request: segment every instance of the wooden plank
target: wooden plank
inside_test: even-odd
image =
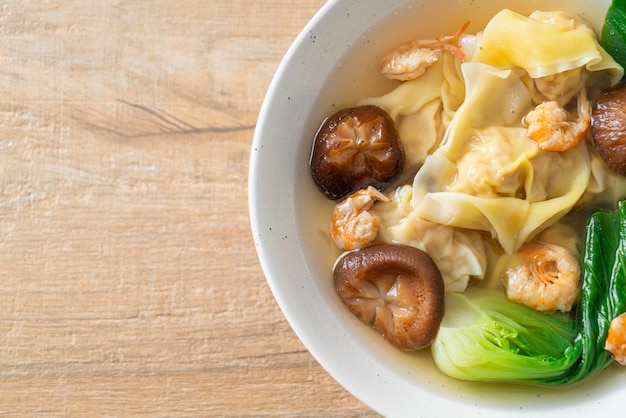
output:
[[[320,0],[247,2],[232,0],[58,2],[7,0],[0,7],[0,240],[0,415],[83,416],[87,415],[214,416],[337,416],[372,415],[371,411],[341,388],[312,358],[286,323],[269,290],[257,260],[248,221],[247,182],[250,146],[258,111],[274,71],[295,36],[324,2]]]

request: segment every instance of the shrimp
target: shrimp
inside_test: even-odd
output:
[[[335,245],[345,250],[351,250],[365,247],[376,239],[380,225],[380,218],[367,212],[372,207],[376,201],[390,202],[391,200],[375,188],[370,186],[366,189],[362,189],[357,191],[336,205],[332,213],[330,231],[330,235]]]
[[[517,252],[521,263],[517,266],[507,270],[505,283],[508,298],[543,312],[551,312],[556,311],[569,312],[578,298],[581,270],[577,259],[569,249],[559,245],[539,241],[525,245]]]
[[[547,101],[540,104],[527,114],[524,120],[528,130],[528,136],[537,142],[539,146],[542,150],[553,151],[565,151],[574,147],[580,143],[590,129],[591,121],[591,106],[586,96],[585,90],[583,88],[578,98],[578,120],[574,121],[568,121],[569,116],[568,112],[555,101]]]
[[[460,27],[454,35],[428,40],[415,40],[401,45],[389,53],[383,58],[381,66],[381,71],[384,76],[388,78],[403,81],[407,81],[415,79],[422,75],[427,68],[439,60],[444,49],[450,52],[461,61],[465,61],[465,56],[459,44],[459,38],[469,25],[469,21]]]
[[[626,365],[626,313],[623,313],[615,318],[611,321],[607,337],[605,343],[605,349],[610,352],[618,363],[622,365]]]

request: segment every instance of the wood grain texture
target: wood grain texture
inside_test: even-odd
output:
[[[345,391],[317,364],[291,330],[270,293],[257,260],[248,224],[247,179],[250,147],[258,111],[274,71],[295,36],[325,1],[321,0],[243,2],[239,0],[61,1],[7,0],[0,8],[0,416],[234,416],[370,416],[375,414]]]

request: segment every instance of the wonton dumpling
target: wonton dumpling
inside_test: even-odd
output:
[[[486,255],[483,236],[478,231],[463,230],[430,222],[415,216],[412,204],[412,188],[409,184],[398,188],[393,194],[389,195],[391,202],[378,204],[373,207],[371,212],[379,217],[381,221],[378,238],[381,242],[410,245],[425,251],[431,256],[441,272],[444,280],[446,292],[463,292],[471,279],[481,279],[485,276],[486,264]]]
[[[593,31],[576,16],[565,12],[550,12],[536,11],[527,17],[505,8],[493,17],[484,30],[480,39],[480,45],[472,59],[501,69],[520,68],[525,70],[534,78],[544,77],[585,66],[590,71],[606,71],[610,74],[613,84],[620,80],[624,71],[599,44]]]
[[[513,252],[528,239],[556,221],[571,209],[585,192],[590,176],[589,154],[584,143],[568,151],[559,153],[540,151],[521,125],[521,119],[532,106],[532,100],[520,77],[523,72],[511,70],[498,70],[481,63],[467,63],[462,66],[467,86],[467,99],[457,112],[444,143],[427,161],[415,178],[413,202],[416,217],[444,225],[487,231],[497,240],[506,252]]]

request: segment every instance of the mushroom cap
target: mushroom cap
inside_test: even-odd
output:
[[[384,244],[346,253],[337,263],[334,272],[334,282],[336,290],[349,310],[363,322],[377,330],[393,345],[404,351],[414,351],[428,347],[435,338],[444,315],[444,283],[440,271],[430,256],[422,250],[406,245]]]
[[[382,190],[400,175],[404,166],[404,153],[393,119],[381,108],[372,104],[339,110],[323,122],[315,137],[310,162],[311,173],[318,188],[328,198],[334,200],[342,199],[357,190],[372,186]]]
[[[626,84],[618,84],[618,85],[604,93],[599,97],[592,113],[591,126],[591,131],[593,143],[600,156],[601,156],[611,169],[622,175],[626,175]]]

